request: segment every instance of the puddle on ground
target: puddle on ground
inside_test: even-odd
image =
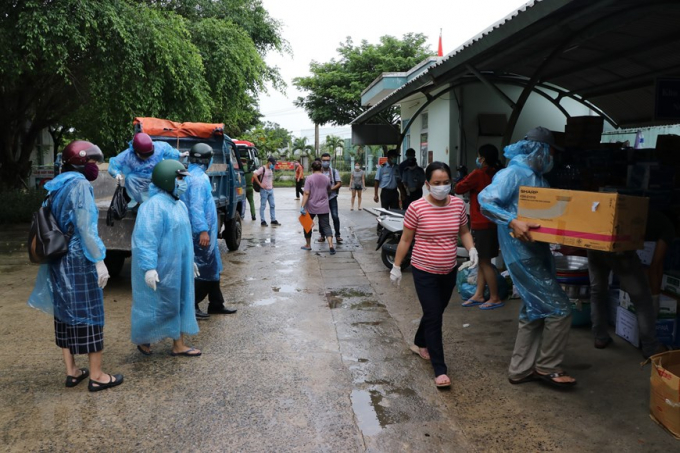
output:
[[[277,297],[273,297],[273,298],[260,299],[252,304],[254,306],[266,306],[271,305],[275,303],[287,300],[289,299]]]
[[[303,291],[299,288],[297,288],[293,285],[281,285],[277,287],[272,287],[272,290],[277,293],[281,292],[284,293],[294,293]]]
[[[376,388],[369,390],[353,390],[351,394],[352,407],[357,419],[357,423],[359,427],[364,435],[373,436],[379,434],[382,429],[389,425],[406,422],[410,418],[407,414],[390,410],[389,406],[389,402],[383,402],[385,394]],[[404,396],[412,396],[416,393],[411,389],[397,389],[386,393]],[[382,384],[384,381],[376,381]]]

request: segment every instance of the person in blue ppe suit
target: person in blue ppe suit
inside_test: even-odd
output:
[[[151,344],[170,337],[173,341],[171,356],[199,357],[202,351],[185,345],[184,335],[196,335],[199,330],[194,311],[194,278],[198,276],[198,269],[195,265],[190,222],[187,208],[179,198],[187,189],[187,183],[183,178],[190,175],[179,161],[165,160],[158,163],[153,171],[149,191],[149,199],[140,206],[132,237],[132,288],[133,298],[131,314],[131,339],[141,353],[148,355],[152,353]]]
[[[553,134],[546,128],[538,127],[529,131],[524,139],[505,148],[505,157],[510,159],[508,167],[496,174],[491,183],[478,196],[482,214],[498,224],[498,236],[501,250],[514,284],[522,299],[518,332],[509,370],[510,383],[517,384],[536,380],[540,380],[557,387],[568,387],[576,384],[576,380],[561,369],[561,365],[571,325],[571,303],[556,279],[554,261],[548,244],[532,242],[530,230],[541,225],[528,223],[517,220],[519,186],[549,187],[543,175],[552,169],[555,145]]]
[[[223,270],[218,242],[218,216],[216,206],[213,198],[210,180],[206,172],[212,163],[213,151],[212,147],[205,143],[198,143],[192,147],[189,153],[189,174],[187,191],[180,197],[188,209],[193,239],[194,259],[198,267],[200,276],[195,279],[195,307],[197,319],[207,318],[211,314],[233,314],[237,311],[228,309],[224,306],[224,300],[220,287],[220,272]],[[199,304],[207,295],[209,299],[207,314],[200,309]]]
[[[127,149],[110,159],[108,171],[111,176],[117,179],[119,184],[125,179],[125,186],[128,196],[132,199],[129,206],[133,207],[149,198],[149,186],[153,169],[161,160],[172,159],[177,160],[181,157],[186,157],[187,153],[181,153],[166,142],[158,141],[153,141],[147,133],[136,133]]]
[[[63,166],[59,175],[45,185],[50,209],[61,231],[70,236],[67,254],[41,266],[36,281],[35,288],[29,299],[29,305],[54,316],[56,345],[61,348],[67,372],[65,387],[74,387],[89,376],[88,391],[95,392],[123,384],[123,374],[110,375],[102,371],[104,311],[103,290],[110,276],[104,262],[106,250],[98,234],[98,213],[91,184],[98,176],[97,162],[102,162],[104,156],[98,146],[86,141],[75,141],[66,146],[62,154]],[[88,354],[90,369],[76,367],[74,355]]]

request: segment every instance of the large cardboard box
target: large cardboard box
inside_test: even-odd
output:
[[[646,198],[622,195],[614,193],[575,191],[522,186],[519,190],[518,220],[539,224],[540,228],[532,230],[531,234],[534,240],[596,250],[618,252],[643,248],[649,200]]]
[[[661,294],[659,302],[659,311],[655,327],[657,338],[661,343],[667,346],[673,346],[677,343],[678,335],[678,300],[671,295]],[[619,311],[623,309],[634,315],[632,317],[625,313],[617,313],[617,327],[616,334],[628,341],[636,347],[639,347],[639,336],[638,325],[635,308],[630,298],[629,294],[622,290],[619,291]],[[618,319],[621,319],[623,323],[619,330]]]
[[[650,394],[650,414],[651,418],[662,426],[672,434],[675,438],[680,439],[680,351],[671,351],[655,355],[650,358],[652,366],[650,382],[651,391]]]

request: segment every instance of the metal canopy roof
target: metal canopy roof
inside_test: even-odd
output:
[[[480,77],[491,83],[511,83],[546,96],[546,88],[558,92],[558,96],[552,95],[555,105],[565,96],[579,101],[601,114],[616,127],[636,127],[670,123],[654,119],[655,82],[657,77],[680,75],[680,0],[536,0],[528,3],[446,56],[438,63],[383,99],[354,120],[353,124],[365,123],[379,113],[409,96],[420,93],[430,97],[454,86],[479,81]],[[524,103],[519,99],[519,111]]]

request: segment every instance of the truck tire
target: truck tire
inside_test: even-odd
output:
[[[109,273],[112,278],[118,277],[120,273],[125,262],[126,257],[130,255],[126,252],[118,251],[108,251],[104,261]]]
[[[242,231],[242,222],[240,214],[236,211],[234,219],[227,222],[225,222],[225,228],[222,235],[225,240],[228,250],[233,251],[238,250],[241,241]]]

